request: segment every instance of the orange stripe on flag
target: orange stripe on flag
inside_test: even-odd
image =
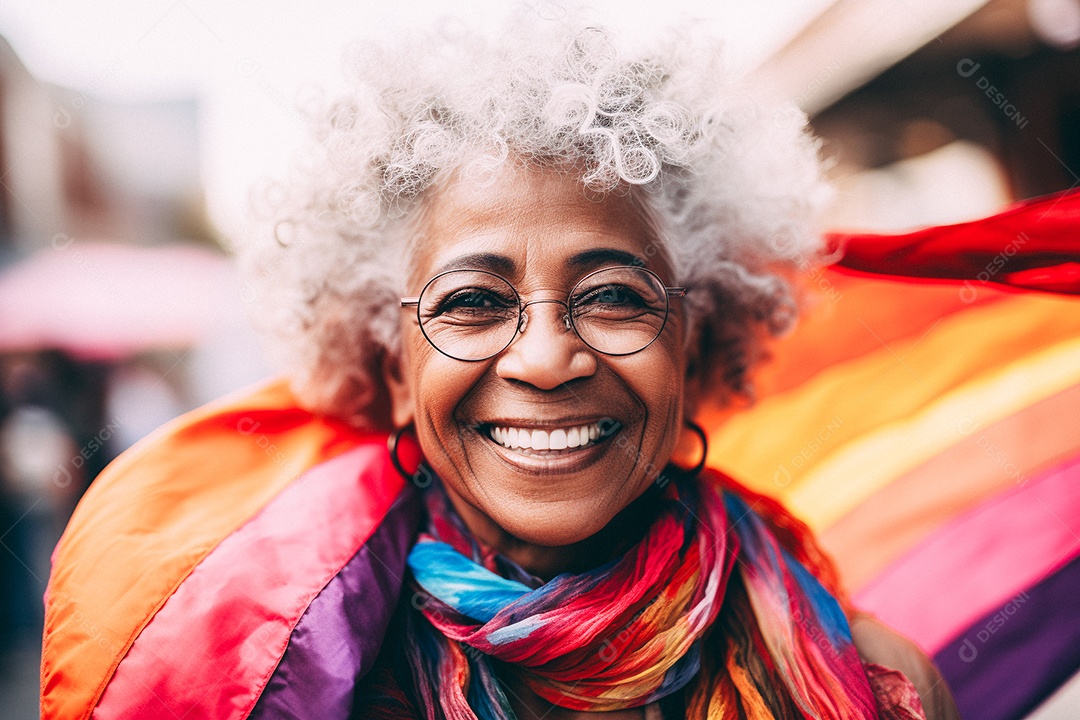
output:
[[[1080,381],[1080,361],[1073,357],[1080,349],[1072,347],[1080,336],[1080,316],[1073,301],[1054,297],[1018,295],[944,318],[920,338],[905,340],[832,367],[794,389],[759,401],[758,405],[731,418],[711,434],[710,463],[741,479],[756,490],[782,498],[813,527],[827,527],[889,482],[963,439],[955,426],[966,414],[988,424]]]
[[[85,494],[54,554],[55,571],[48,587],[42,669],[42,718],[88,718],[123,655],[148,621],[200,561],[226,537],[243,524],[300,473],[355,446],[364,437],[344,424],[319,419],[300,409],[283,383],[275,383],[252,394],[216,403],[183,416],[147,438],[104,471]]]

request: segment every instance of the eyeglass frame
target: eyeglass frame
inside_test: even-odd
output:
[[[522,303],[520,294],[517,289],[509,280],[498,274],[490,271],[466,268],[456,268],[439,273],[429,279],[418,296],[400,298],[401,307],[416,306],[416,318],[422,334],[431,346],[442,355],[461,362],[481,362],[495,357],[510,347],[523,331],[523,321],[527,324],[526,308],[531,305],[548,303],[561,304],[565,309],[563,319],[567,330],[573,330],[575,336],[588,348],[603,355],[614,357],[623,357],[635,354],[646,349],[658,339],[666,327],[671,308],[669,298],[674,297],[680,298],[686,295],[688,288],[681,286],[667,286],[657,273],[639,265],[617,265],[596,269],[581,277],[570,290],[565,301],[555,299],[533,300]],[[503,281],[513,292],[519,307],[518,321],[514,331],[507,343],[495,352],[480,358],[468,359],[458,358],[441,349],[428,335],[424,328],[424,324],[420,316],[420,301],[427,289],[435,282],[442,277],[455,272],[472,272],[490,275]],[[594,275],[607,271],[621,269],[630,269],[643,271],[653,277],[665,291],[665,309],[664,320],[655,337],[639,349],[624,353],[609,353],[595,347],[583,338],[576,326],[570,308],[574,293],[581,284]]]

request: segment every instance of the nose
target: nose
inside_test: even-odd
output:
[[[570,325],[565,303],[559,301],[535,301],[526,304],[523,310],[523,326],[514,341],[499,357],[496,364],[496,372],[500,377],[522,381],[544,390],[553,389],[571,380],[592,375],[596,370],[596,359],[594,354],[580,339]]]

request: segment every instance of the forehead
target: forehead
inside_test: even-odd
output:
[[[613,265],[641,264],[669,279],[669,262],[654,227],[641,203],[627,193],[589,197],[575,176],[549,169],[540,170],[506,166],[493,181],[482,185],[455,177],[429,195],[419,221],[417,239],[411,256],[410,281],[420,283],[438,272],[464,267],[489,270],[518,281],[541,276],[565,279],[595,268]]]

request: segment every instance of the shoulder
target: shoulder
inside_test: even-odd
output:
[[[77,509],[56,550],[47,593],[42,669],[42,705],[44,717],[81,717],[128,679],[143,688],[152,674],[165,685],[173,678],[188,678],[190,687],[200,687],[197,663],[180,669],[186,657],[166,649],[203,643],[216,662],[255,668],[243,639],[265,624],[271,609],[280,633],[263,644],[283,650],[290,630],[316,593],[368,542],[403,492],[403,481],[390,467],[384,436],[360,431],[301,409],[281,382],[217,402],[177,419],[120,457],[94,482]],[[213,621],[229,616],[230,643],[221,639],[223,629]],[[267,675],[281,655],[259,658]],[[157,693],[163,697],[177,699],[171,690]],[[333,534],[313,529],[335,528]]]
[[[902,673],[916,689],[928,720],[954,720],[960,717],[949,688],[932,660],[914,643],[872,616],[864,613],[857,613],[849,620],[855,646],[864,663],[875,665]]]

